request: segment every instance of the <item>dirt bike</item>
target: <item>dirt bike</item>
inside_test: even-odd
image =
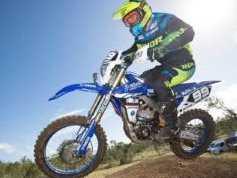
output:
[[[107,147],[107,139],[100,122],[110,102],[116,114],[121,117],[125,134],[132,142],[137,143],[145,144],[149,142],[157,142],[156,137],[159,133],[160,129],[165,125],[165,120],[152,99],[155,95],[153,89],[147,84],[143,80],[139,75],[127,71],[131,61],[121,57],[122,52],[118,50],[114,50],[109,53],[101,65],[101,85],[98,84],[96,75],[94,75],[94,83],[82,83],[70,85],[65,87],[59,91],[52,97],[48,100],[54,100],[66,94],[77,90],[98,93],[86,117],[78,115],[72,116],[65,116],[54,121],[45,128],[38,137],[36,142],[34,151],[35,155],[35,161],[39,168],[47,175],[52,178],[65,177],[70,177],[77,178],[82,177],[90,173],[97,168],[102,161],[106,153]],[[192,159],[197,157],[206,151],[209,145],[214,138],[214,132],[215,124],[211,115],[207,112],[201,109],[192,109],[190,108],[210,95],[212,84],[219,82],[214,80],[212,81],[204,81],[197,83],[194,82],[181,84],[173,88],[177,101],[177,109],[179,113],[179,133],[171,137],[168,144],[175,155],[181,158],[188,159]],[[136,53],[134,60],[144,60],[147,58],[146,53],[147,48],[143,48]]]

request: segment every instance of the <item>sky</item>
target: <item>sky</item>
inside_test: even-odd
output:
[[[58,90],[67,85],[77,83],[92,82],[92,72],[98,72],[102,61],[110,50],[117,49],[125,50],[133,44],[133,37],[121,21],[112,21],[112,13],[126,1],[99,0],[101,1],[88,0],[84,1],[76,0],[0,0],[0,94],[0,160],[6,162],[20,160],[24,155],[33,160],[33,151],[35,142],[42,129],[55,119],[67,114],[77,114],[86,115],[96,95],[90,93],[74,92],[54,101],[48,101]],[[212,95],[220,98],[230,107],[237,108],[237,97],[236,93],[237,89],[236,75],[237,61],[237,0],[231,0],[151,0],[147,0],[153,11],[172,13],[192,25],[195,31],[195,37],[192,43],[197,69],[195,75],[188,81],[217,80],[223,81],[214,85]],[[107,135],[108,140],[128,141],[122,130],[122,120],[112,112],[112,107],[109,107],[101,122]],[[139,73],[157,64],[148,62],[143,64],[135,63],[129,70]]]

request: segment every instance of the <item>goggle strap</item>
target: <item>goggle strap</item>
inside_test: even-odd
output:
[[[143,9],[144,5],[145,7],[146,1],[144,0],[142,0],[139,6],[140,9]]]

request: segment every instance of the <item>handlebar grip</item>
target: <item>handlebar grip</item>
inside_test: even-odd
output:
[[[129,66],[132,64],[133,60],[131,56],[127,56],[124,58],[124,62]]]

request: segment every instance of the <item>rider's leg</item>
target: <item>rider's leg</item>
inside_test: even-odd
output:
[[[177,130],[177,117],[176,100],[171,89],[167,86],[167,82],[170,82],[173,76],[177,74],[177,72],[172,69],[173,74],[166,68],[163,66],[156,66],[156,67],[143,73],[142,77],[144,78],[145,82],[152,86],[153,89],[156,94],[156,96],[154,99],[157,106],[157,110],[162,114],[164,121],[165,119],[165,124],[160,131],[159,136],[163,139],[169,138],[171,135],[173,131],[171,130]]]
[[[177,133],[178,133],[179,128],[177,116],[177,106],[175,97],[174,97],[172,98],[171,98],[166,101],[158,101],[157,104],[157,108],[161,114],[165,121],[165,125],[161,128],[159,133],[159,137],[164,140],[168,139],[173,135]]]
[[[159,136],[163,139],[169,138],[177,129],[177,109],[176,100],[171,88],[172,87],[181,83],[182,83],[188,79],[192,76],[195,70],[195,66],[193,62],[193,65],[183,65],[178,66],[174,68],[162,66],[157,66],[154,68],[143,73],[142,77],[143,77],[146,83],[150,84],[153,88],[156,94],[156,98],[157,108],[162,114],[163,115],[166,122],[165,126],[160,130]],[[187,68],[184,71],[183,66]],[[186,67],[187,66],[189,66],[191,67]]]

